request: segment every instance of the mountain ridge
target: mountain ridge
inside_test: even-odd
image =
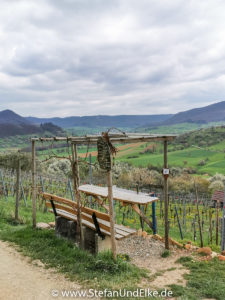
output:
[[[181,123],[190,123],[203,124],[211,122],[225,121],[225,101],[221,101],[210,105],[185,111],[172,115],[173,114],[150,115],[119,115],[111,116],[107,115],[85,116],[75,116],[60,118],[61,117],[50,118],[23,117],[8,109],[0,112],[0,129],[2,132],[0,138],[2,134],[7,135],[7,132],[25,132],[24,134],[31,133],[39,133],[40,131],[41,124],[45,123],[64,128],[80,127],[93,128],[104,127],[108,128],[112,127],[125,128],[150,128],[154,126],[168,126]],[[51,128],[55,130],[54,128],[48,125],[47,128]]]
[[[50,123],[39,124],[41,125],[39,126],[35,125],[25,118],[19,115],[11,110],[7,109],[7,110],[0,111],[0,138],[3,138],[8,136],[37,134],[42,134],[46,131],[51,132],[49,133],[55,134],[58,132],[63,133],[61,128],[57,126]]]
[[[14,125],[29,124],[31,125],[32,123],[30,121],[14,112],[14,111],[7,109],[6,110],[0,111],[0,124],[10,124]]]
[[[54,124],[63,128],[82,127],[92,128],[95,127],[124,127],[135,128],[149,124],[154,125],[160,122],[164,121],[172,116],[172,114],[162,114],[160,115],[121,115],[111,116],[107,115],[85,116],[73,116],[61,118],[60,117],[52,118],[45,118],[25,117],[28,121],[34,124],[40,124],[44,122],[50,122]]]
[[[219,102],[202,107],[180,112],[174,115],[169,119],[162,122],[160,125],[170,125],[182,123],[197,123],[202,124],[206,123],[213,122],[225,121],[225,101],[220,101],[222,102]]]

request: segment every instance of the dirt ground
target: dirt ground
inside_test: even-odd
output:
[[[79,284],[69,281],[62,275],[57,273],[53,270],[45,269],[42,263],[37,261],[30,263],[29,258],[25,257],[18,252],[11,246],[4,242],[0,241],[0,300],[39,300],[66,299],[57,295],[57,292],[61,292],[61,290],[76,290],[81,288]],[[90,299],[88,298],[75,298],[78,299]]]
[[[60,295],[61,291],[68,290],[78,290],[82,289],[78,283],[67,280],[63,275],[58,273],[54,270],[49,269],[45,269],[43,264],[39,261],[32,261],[27,257],[22,256],[16,249],[5,242],[0,241],[0,300],[39,300],[66,299]],[[175,262],[179,257],[190,254],[184,250],[172,249],[170,257],[162,258],[161,255],[164,250],[164,246],[162,242],[151,238],[145,239],[139,236],[133,236],[121,241],[118,245],[118,253],[125,253],[130,256],[131,262],[142,268],[148,269],[150,278],[142,280],[138,287],[143,288],[158,289],[163,288],[171,284],[185,285],[186,281],[183,277],[188,271]],[[82,297],[77,299],[91,299]]]
[[[138,143],[134,143],[123,145],[118,147],[117,150],[119,151],[117,157],[119,157],[133,151],[134,149],[138,147],[142,144],[144,144],[140,142]],[[84,158],[88,155],[91,154],[93,156],[97,156],[97,151],[91,151],[93,152],[88,152],[88,154],[86,153],[79,153],[79,157]],[[125,150],[127,151],[122,151]],[[121,151],[123,152],[120,152]]]

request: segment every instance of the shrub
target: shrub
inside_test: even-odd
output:
[[[165,258],[170,256],[170,251],[166,249],[165,249],[163,253],[161,255],[162,258]]]
[[[201,160],[198,162],[198,166],[202,166],[206,165],[206,161],[205,160]]]

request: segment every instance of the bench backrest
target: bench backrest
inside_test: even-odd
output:
[[[66,213],[68,213],[68,219],[69,219],[71,215],[77,216],[77,203],[67,199],[52,194],[46,193],[42,193],[42,195],[46,201],[46,205],[48,208],[52,208],[54,213],[56,212],[57,215],[60,215],[60,211],[62,211]],[[100,229],[102,229],[110,233],[110,217],[108,214],[101,212],[97,211],[97,210],[82,206],[81,209],[81,216],[82,220],[85,220],[87,224],[90,223],[94,225],[95,225],[93,219],[93,215],[94,213],[96,217],[99,224]]]

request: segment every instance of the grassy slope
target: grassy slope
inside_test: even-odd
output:
[[[202,150],[191,147],[184,150],[174,151],[168,153],[168,161],[170,167],[175,166],[185,167],[189,166],[197,169],[199,173],[211,173],[209,174],[221,173],[225,174],[225,168],[224,153],[210,152],[206,150]],[[149,165],[162,166],[163,162],[163,154],[145,154],[141,155],[136,151],[131,154],[123,156],[119,160],[130,163],[135,166],[140,167],[145,167]],[[201,160],[207,160],[206,165],[202,166],[198,165]],[[132,159],[132,155],[138,157]]]
[[[29,256],[33,259],[39,259],[49,267],[53,267],[65,274],[72,280],[77,280],[87,287],[102,289],[107,288],[111,289],[126,288],[132,289],[136,287],[141,278],[147,276],[147,272],[136,267],[128,262],[126,256],[119,256],[116,262],[113,261],[111,252],[107,252],[94,256],[85,251],[80,250],[72,243],[64,240],[56,238],[54,230],[33,230],[31,226],[31,207],[25,207],[21,202],[20,211],[20,216],[22,224],[17,224],[13,221],[14,205],[13,200],[11,197],[6,204],[4,200],[0,202],[0,239],[18,244],[23,254]],[[38,210],[37,213],[37,222],[48,222],[54,220],[54,216],[49,213],[44,213]]]
[[[181,134],[183,133],[206,128],[214,126],[219,126],[224,124],[225,122],[211,122],[207,124],[185,123],[182,123],[173,125],[165,126],[157,126],[146,128],[138,128],[137,132],[146,132],[163,134]]]
[[[168,161],[170,166],[191,167],[196,168],[199,173],[207,173],[211,174],[220,173],[225,174],[225,164],[224,157],[225,141],[224,137],[225,133],[225,128],[219,127],[213,130],[209,129],[200,130],[189,133],[178,137],[177,141],[169,146]],[[162,146],[158,146],[156,153],[152,153],[140,154],[139,149],[135,149],[130,153],[126,155],[122,155],[118,158],[122,161],[130,163],[135,166],[140,167],[145,167],[149,165],[162,166],[163,163]],[[201,160],[205,160],[205,165],[201,166],[199,164]],[[180,147],[185,148],[182,150],[174,150]]]
[[[225,139],[224,140],[225,132],[225,128],[221,127],[217,127],[213,129],[208,128],[190,132],[178,137],[177,141],[169,146],[168,162],[170,166],[191,167],[197,169],[198,173],[203,174],[205,173],[210,174],[221,173],[225,174],[225,163],[224,159]],[[151,153],[141,154],[147,145],[143,144],[132,148],[127,145],[126,149],[124,149],[117,154],[117,159],[131,164],[138,167],[145,167],[149,165],[162,166],[163,159],[162,154],[162,144],[158,144],[156,153]],[[9,137],[6,139],[0,139],[0,147],[1,151],[7,149],[23,147],[29,145],[29,140],[30,136],[18,136],[16,137]],[[184,131],[186,127],[193,128],[196,124],[179,124],[164,128],[163,126],[163,132],[166,133],[168,129],[171,133],[172,128],[179,128]],[[54,153],[60,156],[68,156],[68,148],[59,148],[54,150]],[[41,158],[48,156],[50,152],[49,150],[39,152]],[[88,147],[79,147],[79,153],[86,153]],[[199,162],[203,160],[207,161],[205,165],[199,166]],[[91,146],[87,151],[91,152],[97,149]],[[77,132],[83,133],[84,128],[80,128]],[[93,129],[93,133],[96,132],[97,129]],[[177,150],[181,148],[185,148],[182,150]],[[202,149],[196,148],[196,147],[200,147]]]
[[[225,280],[224,282],[225,274],[225,262],[218,261],[218,259],[216,258],[210,261],[199,261],[190,257],[183,257],[178,260],[179,263],[181,263],[190,270],[190,274],[184,275],[187,280],[187,286],[183,287],[178,285],[171,285],[170,287],[174,294],[172,295],[179,298],[177,299],[186,300],[184,299],[194,300],[210,298],[211,299],[224,300]]]

